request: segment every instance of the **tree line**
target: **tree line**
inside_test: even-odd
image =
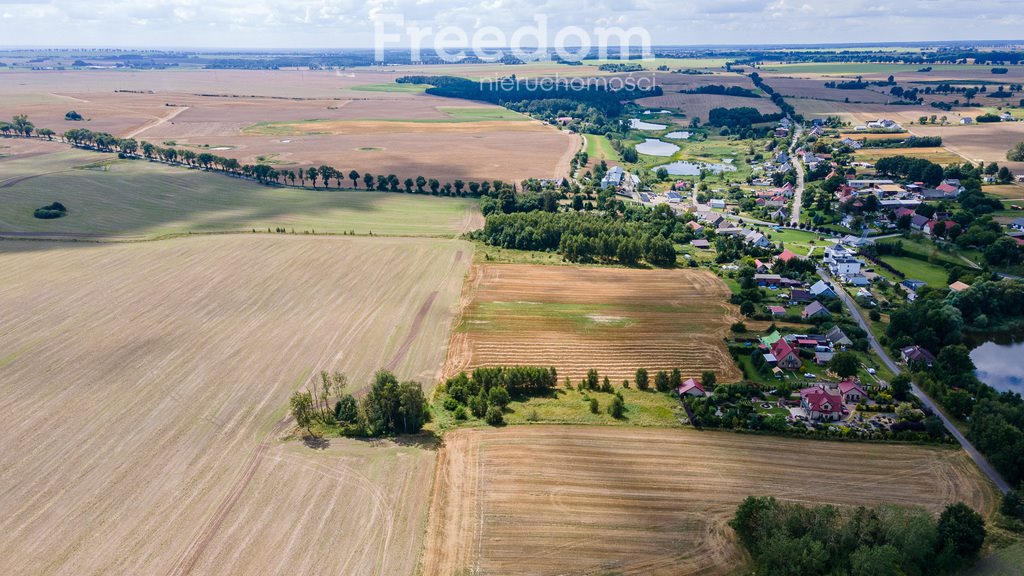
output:
[[[284,185],[305,187],[307,183],[315,189],[319,185],[326,189],[332,186],[341,190],[349,181],[352,188],[370,190],[455,197],[482,197],[513,185],[498,180],[475,182],[458,179],[448,182],[422,176],[401,178],[395,174],[377,175],[352,169],[348,171],[325,165],[303,169],[277,169],[268,164],[241,164],[237,159],[169,145],[161,146],[131,138],[119,138],[108,133],[91,131],[83,128],[75,128],[62,133],[61,138],[74,147],[102,152],[117,153],[123,158],[139,158],[223,173],[231,176],[248,178],[264,185]],[[0,134],[30,137],[34,133],[41,137],[52,139],[55,134],[52,130],[35,128],[25,115],[18,115],[10,122],[0,122]]]
[[[645,261],[651,265],[665,267],[674,266],[676,262],[676,251],[670,238],[677,222],[667,206],[661,206],[667,210],[643,210],[652,216],[648,219],[629,220],[611,215],[591,212],[549,212],[537,211],[506,214],[496,212],[486,217],[484,228],[474,234],[477,239],[494,246],[513,249],[557,252],[570,262],[594,262],[617,263],[629,266]]]
[[[751,554],[758,574],[781,576],[811,574],[861,576],[917,576],[955,574],[973,565],[980,553],[986,536],[985,522],[981,515],[963,503],[948,504],[937,520],[923,507],[884,505],[873,507],[842,508],[832,505],[808,506],[796,503],[781,502],[772,497],[749,496],[738,506],[730,524],[745,549]]]
[[[349,382],[343,374],[322,372],[306,386],[305,391],[297,391],[292,394],[289,404],[291,413],[297,424],[311,435],[316,435],[312,427],[318,424],[330,428],[336,428],[343,434],[353,436],[381,436],[418,433],[430,418],[429,407],[420,384],[412,381],[400,382],[390,371],[380,370],[375,375],[369,390],[360,402],[345,391]],[[332,409],[329,401],[337,397]]]

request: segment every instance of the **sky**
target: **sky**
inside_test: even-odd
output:
[[[404,47],[411,42],[405,27],[412,25],[432,29],[421,44],[466,45],[476,31],[495,26],[507,39],[522,26],[537,26],[534,15],[543,15],[547,22],[547,44],[554,46],[557,32],[573,25],[597,44],[598,28],[643,28],[654,45],[789,44],[900,42],[940,40],[1002,40],[1024,38],[1024,4],[1017,0],[901,0],[897,1],[851,0],[575,0],[479,0],[475,2],[439,0],[0,0],[0,47],[33,46],[276,49],[375,47],[375,41],[386,47]],[[456,31],[442,38],[439,30],[449,25]],[[404,20],[402,27],[394,24],[396,14]],[[374,22],[387,21],[377,33]]]

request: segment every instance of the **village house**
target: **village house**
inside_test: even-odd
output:
[[[701,397],[707,395],[703,387],[699,382],[692,378],[690,378],[683,382],[681,386],[677,390],[678,395],[681,397]]]
[[[839,383],[838,388],[839,393],[844,403],[856,404],[867,398],[867,394],[860,385],[853,381],[845,381]]]
[[[810,287],[810,294],[816,298],[835,298],[836,294],[832,288],[822,280],[820,280]]]
[[[784,338],[780,338],[770,347],[770,354],[766,355],[765,359],[774,364],[780,368],[788,370],[798,370],[802,365],[802,361],[797,352]]]
[[[805,307],[801,314],[802,319],[808,319],[820,317],[828,317],[832,315],[820,302],[814,301]]]
[[[786,309],[782,306],[774,305],[772,306],[768,306],[767,309],[769,313],[776,317],[785,316],[786,314]]]
[[[968,289],[970,286],[962,281],[957,281],[949,285],[949,289],[954,292],[958,293]]]
[[[839,326],[835,326],[829,331],[825,335],[827,339],[833,346],[840,347],[844,347],[852,345],[852,342],[842,330]]]
[[[822,421],[836,421],[842,418],[843,405],[841,397],[830,393],[820,386],[805,388],[800,391],[801,405],[809,419]]]
[[[619,166],[612,166],[601,180],[601,188],[605,189],[609,187],[616,187],[621,186],[624,175],[623,169]]]
[[[935,362],[935,358],[932,353],[920,346],[915,345],[901,349],[901,355],[903,362],[909,365],[918,363],[923,364],[929,368],[933,366]]]
[[[813,300],[813,298],[809,291],[804,289],[793,289],[790,295],[790,300],[792,304],[806,303]]]

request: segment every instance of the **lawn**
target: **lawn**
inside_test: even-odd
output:
[[[813,233],[799,230],[785,229],[780,229],[779,231],[771,230],[765,232],[768,237],[776,244],[782,242],[790,251],[795,253],[800,256],[806,256],[809,249],[813,247],[821,248],[832,245],[825,238]]]
[[[904,251],[933,261],[940,264],[945,263],[962,266],[967,266],[967,263],[958,258],[956,254],[940,250],[928,240],[910,240],[903,238],[890,238],[877,241],[880,244],[890,244],[901,243]]]
[[[228,176],[138,160],[120,161],[114,159],[99,169],[70,169],[23,180],[0,190],[0,232],[143,236],[148,237],[194,232],[259,231],[280,227],[300,233],[309,231],[385,235],[456,236],[483,223],[476,200],[356,190],[301,189],[268,187]],[[68,207],[68,216],[53,220],[34,219],[33,210],[58,200]],[[30,170],[35,158],[7,161],[0,168],[0,181],[8,174]],[[70,152],[71,160],[95,162],[105,156]],[[48,167],[55,165],[53,159],[42,155]]]
[[[1000,549],[979,561],[967,574],[971,576],[1008,576],[1021,574],[1021,568],[1024,564],[1024,542],[1019,542],[1010,546]]]
[[[931,287],[936,288],[941,288],[947,286],[948,272],[946,269],[938,265],[928,263],[914,258],[906,257],[884,256],[881,259],[906,275],[906,279],[912,279],[924,281]]]

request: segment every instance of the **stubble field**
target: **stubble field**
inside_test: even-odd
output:
[[[474,574],[503,576],[560,574],[679,575],[725,575],[734,571],[743,556],[727,523],[738,503],[748,495],[771,495],[781,499],[808,504],[869,505],[884,503],[924,506],[934,512],[959,499],[985,514],[993,512],[997,497],[963,452],[951,449],[875,444],[851,444],[710,432],[589,427],[522,426],[499,430],[461,430],[447,434],[440,452],[424,558],[424,576]]]
[[[275,188],[219,174],[139,160],[117,160],[114,155],[72,150],[61,144],[19,139],[2,139],[0,144],[9,144],[10,156],[0,159],[0,234],[19,236],[88,237],[153,237],[170,234],[281,229],[298,232],[345,233],[388,235],[454,236],[483,226],[483,218],[476,199],[440,198],[427,195],[354,190]],[[33,210],[58,200],[68,208],[68,216],[47,221],[33,218]]]
[[[346,170],[448,180],[519,180],[530,177],[549,178],[567,175],[569,161],[579,147],[579,137],[535,121],[509,122],[452,118],[445,108],[469,107],[500,111],[505,109],[475,102],[430,96],[419,90],[390,89],[395,79],[408,73],[460,74],[457,65],[454,70],[423,70],[411,68],[358,69],[341,72],[285,70],[267,71],[219,70],[136,71],[18,71],[5,73],[0,95],[0,118],[26,113],[37,125],[60,133],[73,128],[85,128],[162,145],[166,142],[199,152],[209,151],[250,164],[263,160],[281,168],[294,169],[325,164]],[[294,123],[309,120],[351,123],[350,131],[277,135],[246,130],[264,123]],[[65,121],[64,114],[73,109],[86,119],[80,122]],[[464,124],[460,129],[446,129],[445,122]],[[420,125],[423,121],[435,123],[431,131]],[[460,73],[473,74],[479,70],[469,67]]]
[[[332,439],[322,450],[277,440],[291,428],[283,418],[290,393],[321,369],[345,371],[357,393],[381,366],[428,386],[437,381],[471,246],[462,242],[425,239],[321,238],[238,235],[107,245],[0,241],[0,306],[5,312],[0,337],[0,409],[8,417],[0,445],[0,572],[7,574],[278,574],[311,573],[407,575],[414,572],[421,547],[435,453],[432,446]]]
[[[445,371],[447,375],[482,366],[521,365],[556,366],[559,375],[579,379],[592,367],[617,382],[633,378],[636,369],[663,370],[679,367],[685,377],[699,377],[704,370],[714,370],[721,382],[737,381],[740,375],[721,341],[736,316],[735,308],[728,304],[729,290],[721,281],[707,272],[688,270],[646,270],[524,265],[474,265],[463,297],[465,308],[453,336]]]

